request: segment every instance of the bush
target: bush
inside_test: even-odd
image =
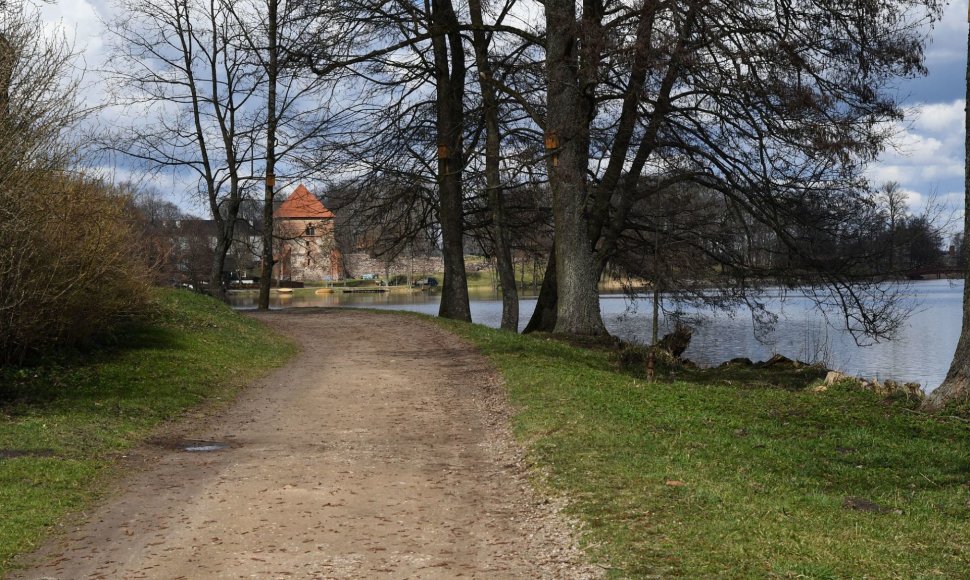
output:
[[[98,182],[58,172],[21,176],[17,179],[5,179],[0,188],[0,362],[17,361],[28,353],[61,345],[78,345],[111,332],[119,323],[144,309],[148,299],[148,270],[137,249],[138,243],[133,233],[128,200]]]
[[[632,343],[623,343],[614,354],[614,358],[620,371],[639,377],[645,377],[647,373],[648,361],[652,353],[654,358],[654,372],[658,375],[667,374],[673,369],[682,366],[678,359],[672,356],[668,350]]]
[[[69,41],[61,35],[37,33],[44,28],[39,11],[28,3],[14,3],[0,7],[0,363],[22,360],[23,355],[61,345],[76,345],[109,332],[128,316],[142,309],[147,301],[147,268],[139,257],[139,245],[132,233],[130,200],[97,181],[79,176],[73,169],[81,156],[73,132],[86,111],[79,102],[76,56]]]

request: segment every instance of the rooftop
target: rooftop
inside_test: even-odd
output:
[[[314,195],[301,183],[293,192],[280,206],[275,213],[275,218],[312,219],[319,219],[334,218],[334,214],[322,204],[322,202]]]

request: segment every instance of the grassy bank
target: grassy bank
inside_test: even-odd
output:
[[[769,376],[757,371],[680,371],[674,382],[666,378],[653,383],[618,369],[614,354],[579,349],[552,340],[512,335],[478,326],[441,321],[448,328],[472,341],[501,370],[518,413],[513,424],[534,462],[548,470],[547,486],[571,499],[571,511],[585,523],[584,543],[595,560],[610,568],[612,577],[954,578],[967,576],[970,558],[970,424],[960,419],[926,417],[910,410],[906,402],[881,400],[870,393],[836,387],[818,393],[803,389],[818,377],[809,370]]]
[[[39,366],[18,369],[0,368],[0,577],[8,568],[12,555],[31,549],[65,514],[79,509],[96,496],[109,469],[124,451],[145,438],[158,424],[201,404],[218,404],[232,399],[242,385],[287,359],[296,349],[290,342],[270,333],[256,321],[240,316],[209,298],[178,291],[158,292],[158,315],[155,321],[129,328],[116,345],[83,355],[64,355]]]

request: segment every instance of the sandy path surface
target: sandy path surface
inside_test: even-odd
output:
[[[152,465],[135,474],[81,525],[33,555],[34,567],[14,577],[75,579],[82,578],[579,578],[597,575],[581,561],[566,527],[547,504],[533,495],[505,426],[503,399],[485,360],[454,337],[432,325],[415,319],[343,309],[260,313],[259,318],[299,341],[304,348],[294,361],[260,381],[227,410],[199,425],[178,427],[153,450],[142,451]],[[185,452],[179,442],[186,440],[221,442],[229,447],[215,452]]]

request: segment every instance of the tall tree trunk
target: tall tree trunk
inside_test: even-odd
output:
[[[267,99],[266,169],[264,192],[260,285],[258,304],[258,310],[269,310],[273,263],[273,238],[274,222],[273,217],[275,190],[276,138],[278,117],[277,112],[278,45],[277,31],[278,25],[278,0],[267,0],[268,24]]]
[[[216,242],[211,270],[209,278],[209,294],[224,302],[228,300],[227,290],[223,283],[223,277],[226,258],[234,240],[234,234],[242,193],[239,180],[237,175],[231,175],[230,180],[229,194],[224,207],[225,213],[221,213],[219,204],[215,200],[215,196],[210,194],[210,208],[216,224]],[[216,191],[216,185],[210,181],[207,185],[210,191]]]
[[[574,0],[546,0],[545,7],[547,38],[546,57],[547,103],[546,132],[547,148],[553,156],[550,177],[555,225],[555,251],[558,303],[555,333],[590,335],[607,334],[601,315],[597,288],[599,273],[588,233],[587,194],[587,173],[589,161],[589,117],[584,84],[581,79],[577,37],[576,6]]]
[[[931,393],[924,404],[924,408],[930,411],[940,410],[948,403],[967,400],[970,396],[970,263],[964,267],[963,309],[962,328],[955,353],[946,377],[941,386]],[[965,134],[965,201],[964,224],[963,251],[965,256],[970,255],[970,182],[970,60],[968,60],[966,73]],[[970,57],[970,30],[968,30],[968,57]]]
[[[466,71],[464,50],[456,16],[450,0],[433,0],[432,5],[432,26],[447,31],[445,35],[435,35],[432,40],[436,77],[437,135],[438,151],[439,215],[442,229],[444,275],[439,317],[471,321],[463,248],[463,194],[462,190],[463,150],[462,132],[463,126],[463,101]]]
[[[501,137],[498,116],[498,102],[493,84],[491,64],[488,59],[489,49],[489,39],[483,28],[481,0],[469,0],[470,17],[473,25],[473,43],[477,65],[479,70],[479,82],[482,94],[486,138],[485,165],[486,185],[493,226],[493,237],[495,245],[496,269],[502,289],[502,300],[503,306],[501,328],[513,332],[518,332],[519,314],[518,294],[510,247],[508,229],[503,200],[503,191],[500,172],[500,157]]]
[[[651,40],[658,7],[656,3],[643,3],[632,64],[608,164],[604,176],[593,194],[588,213],[590,247],[595,249],[597,264],[597,277],[603,273],[615,249],[616,242],[626,223],[626,216],[632,205],[638,179],[657,144],[657,136],[670,100],[671,91],[680,73],[680,61],[688,33],[682,33],[656,96],[657,101],[644,133],[635,141],[637,123],[641,116],[640,108],[643,84],[654,58],[651,54],[653,44]],[[595,64],[599,57],[595,36],[600,26],[597,11],[603,7],[595,2],[584,2],[584,27],[586,31],[580,80],[590,84],[596,81]],[[538,330],[551,331],[556,319],[548,314],[556,310],[556,292],[546,292],[544,283],[535,312],[526,331]],[[687,16],[685,30],[691,30],[696,16],[698,3],[692,3]],[[591,119],[594,113],[591,105],[587,103],[586,118]],[[636,151],[631,162],[628,156],[630,151]]]
[[[273,243],[273,206],[275,194],[274,187],[275,175],[270,173],[269,162],[267,162],[267,172],[264,193],[263,222],[261,234],[261,260],[260,283],[258,303],[258,310],[269,310],[274,264]]]
[[[217,226],[218,232],[209,279],[209,294],[221,301],[227,301],[227,295],[226,290],[223,284],[223,275],[226,257],[232,242],[234,226],[233,222],[222,220],[217,220]]]
[[[548,260],[542,284],[540,288],[535,309],[523,333],[537,332],[553,332],[556,325],[558,303],[557,296],[556,265],[555,252],[554,246]]]

